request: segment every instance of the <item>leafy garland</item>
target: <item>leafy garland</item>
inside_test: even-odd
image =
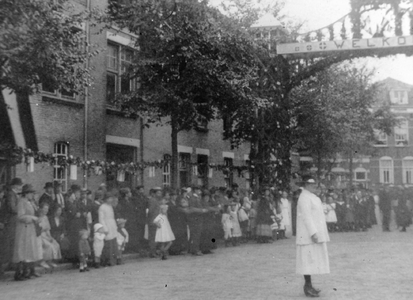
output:
[[[150,167],[160,169],[171,163],[171,158],[168,154],[165,159],[153,161],[147,161],[124,163],[119,163],[114,161],[98,160],[83,160],[79,157],[74,157],[72,154],[67,157],[54,154],[46,153],[12,145],[0,145],[0,157],[6,158],[9,163],[13,165],[24,163],[29,166],[32,160],[36,164],[42,163],[51,165],[58,165],[64,168],[75,165],[83,170],[87,171],[88,175],[93,174],[98,175],[110,172],[117,172],[122,171],[134,175],[143,170]],[[241,166],[228,165],[211,163],[207,165],[209,169],[222,172],[226,175],[237,172],[239,177],[244,177],[243,175],[247,172],[255,169],[254,165],[264,165],[271,169],[278,163],[276,161],[264,162],[254,161],[254,164]],[[188,166],[197,167],[205,167],[205,164],[191,162],[187,162]]]

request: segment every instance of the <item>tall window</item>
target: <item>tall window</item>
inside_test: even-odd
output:
[[[165,187],[169,187],[171,184],[171,167],[170,163],[166,164],[165,164],[163,168],[163,186]]]
[[[224,178],[226,186],[227,187],[231,187],[233,183],[233,172],[231,168],[232,168],[233,164],[233,159],[231,158],[225,157],[224,160],[224,164],[227,168],[228,166],[228,171],[224,172]]]
[[[115,99],[115,95],[120,92],[123,93],[127,93],[135,89],[135,80],[131,79],[131,68],[134,55],[134,51],[127,47],[110,43],[107,46],[107,70],[106,97],[109,104]]]
[[[106,143],[106,160],[109,162],[113,162],[117,164],[126,164],[132,162],[136,162],[137,147],[119,144]],[[106,183],[109,188],[119,188],[126,187],[133,188],[136,184],[137,176],[126,171],[124,176],[123,181],[119,181],[118,174],[115,170],[106,172]]]
[[[61,183],[63,192],[67,192],[67,179],[68,175],[67,172],[67,168],[62,166],[61,165],[60,163],[62,159],[67,159],[69,150],[68,148],[68,144],[65,142],[58,142],[54,144],[54,155],[55,159],[54,164],[54,170],[53,177],[54,181],[57,181]]]
[[[408,139],[409,133],[408,122],[407,120],[403,118],[399,118],[398,121],[398,126],[396,126],[394,130],[395,132],[395,142],[397,146],[404,146],[408,144]]]
[[[190,184],[190,178],[191,180],[190,173],[190,167],[191,155],[188,153],[179,153],[179,177],[180,187],[188,187]]]
[[[405,157],[402,161],[403,180],[403,183],[406,184],[412,184],[413,182],[413,157]]]
[[[387,146],[388,141],[387,136],[387,134],[381,131],[377,130],[374,131],[376,140],[375,145],[378,146]]]
[[[209,170],[208,163],[208,155],[202,155],[198,154],[197,156],[197,160],[198,168],[197,167],[198,173],[198,183],[197,181],[198,186],[207,187],[208,185],[208,174]]]
[[[394,175],[393,160],[389,157],[382,157],[379,162],[380,174],[380,182],[383,183],[393,183],[394,181]]]

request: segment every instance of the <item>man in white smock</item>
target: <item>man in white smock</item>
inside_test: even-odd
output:
[[[317,188],[315,180],[309,176],[303,179],[302,193],[299,196],[297,208],[297,221],[296,244],[297,249],[296,266],[296,273],[304,276],[305,281],[304,290],[306,296],[311,297],[319,297],[320,290],[313,288],[311,281],[311,275],[320,274],[326,274],[330,273],[327,243],[330,239],[328,233],[325,216],[323,209],[322,203],[319,197],[315,195]]]

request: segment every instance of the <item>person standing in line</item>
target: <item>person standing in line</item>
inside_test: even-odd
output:
[[[379,195],[379,207],[382,213],[382,225],[383,231],[388,232],[390,231],[390,223],[392,207],[391,206],[391,201],[387,186],[384,187],[384,188],[380,190]]]
[[[319,197],[315,195],[317,188],[315,180],[310,177],[305,177],[303,181],[304,186],[298,200],[297,211],[297,226],[296,249],[296,273],[304,276],[305,281],[304,290],[305,295],[309,297],[319,297],[320,290],[316,289],[312,286],[311,275],[326,274],[330,273],[329,260],[328,256],[327,243],[330,241],[328,232],[322,203]]]
[[[204,217],[203,215],[209,211],[207,209],[203,208],[201,198],[202,191],[200,187],[194,186],[192,189],[192,194],[189,198],[189,206],[188,223],[190,234],[190,241],[189,245],[191,254],[197,256],[201,256],[204,254],[200,250],[201,235],[203,227],[203,221]]]
[[[280,200],[281,211],[282,215],[281,228],[281,238],[285,238],[284,239],[288,238],[287,233],[289,234],[292,230],[291,229],[291,205],[288,199],[288,193],[284,191],[283,190]]]
[[[54,197],[53,193],[54,191],[54,187],[52,182],[46,182],[44,189],[45,191],[39,199],[39,207],[43,205],[43,203],[46,203],[49,207],[50,208],[53,207],[54,203]],[[49,217],[51,214],[51,210],[49,209]]]
[[[156,187],[150,190],[150,197],[148,203],[148,213],[147,217],[148,231],[149,256],[149,257],[153,258],[157,257],[155,238],[157,229],[157,225],[154,223],[154,219],[159,215],[161,202],[163,198],[163,193],[161,187]]]
[[[102,224],[106,233],[105,238],[104,247],[102,251],[102,255],[101,259],[106,265],[113,266],[116,264],[118,255],[118,246],[116,237],[118,229],[116,221],[113,207],[116,197],[113,193],[106,193],[104,203],[100,206],[98,211],[99,219],[99,223]]]
[[[36,210],[33,204],[33,200],[35,193],[35,191],[31,184],[27,184],[22,187],[21,197],[18,202],[17,207],[17,218],[13,258],[13,262],[17,265],[14,277],[15,281],[19,281],[35,277],[41,277],[35,270],[35,263],[43,259],[43,254],[41,251],[41,245],[39,248],[38,236],[36,228],[40,220],[35,214]]]
[[[8,243],[1,246],[6,248],[4,255],[5,256],[4,261],[10,263],[11,265],[13,256],[17,222],[17,207],[20,197],[19,195],[21,191],[23,186],[23,182],[21,178],[13,178],[10,183],[8,192],[6,194],[4,203],[5,217],[5,237]]]

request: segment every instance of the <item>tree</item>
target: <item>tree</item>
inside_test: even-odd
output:
[[[371,83],[372,71],[362,68],[355,68],[347,64],[334,66],[306,80],[298,87],[292,91],[291,99],[294,103],[296,120],[295,137],[297,147],[308,152],[316,160],[318,180],[323,173],[328,174],[331,170],[332,164],[339,153],[349,159],[350,176],[352,174],[353,159],[356,154],[371,154],[371,146],[375,140],[374,130],[378,129],[389,134],[395,123],[395,118],[384,105],[373,109],[377,99],[378,83]],[[350,187],[352,183],[352,175],[350,177]]]
[[[177,186],[178,163],[177,140],[179,131],[198,128],[200,120],[207,122],[220,117],[222,111],[228,111],[245,103],[255,103],[255,98],[249,85],[256,76],[257,68],[253,53],[254,45],[242,29],[236,26],[216,9],[209,6],[207,1],[184,1],[172,4],[168,1],[142,1],[127,5],[111,4],[110,9],[111,20],[122,28],[126,28],[140,36],[137,46],[139,51],[130,70],[125,76],[139,79],[140,88],[134,92],[118,95],[116,102],[126,111],[147,117],[148,124],[154,123],[170,125],[172,130],[171,182],[172,188]]]
[[[68,0],[0,0],[0,84],[2,89],[7,88],[17,92],[35,92],[38,88],[40,83],[47,83],[48,87],[55,89],[65,89],[69,91],[82,91],[84,87],[89,85],[92,80],[88,69],[85,64],[90,54],[84,49],[89,45],[85,44],[85,32],[78,27],[89,18],[88,12],[75,13],[71,8]]]

